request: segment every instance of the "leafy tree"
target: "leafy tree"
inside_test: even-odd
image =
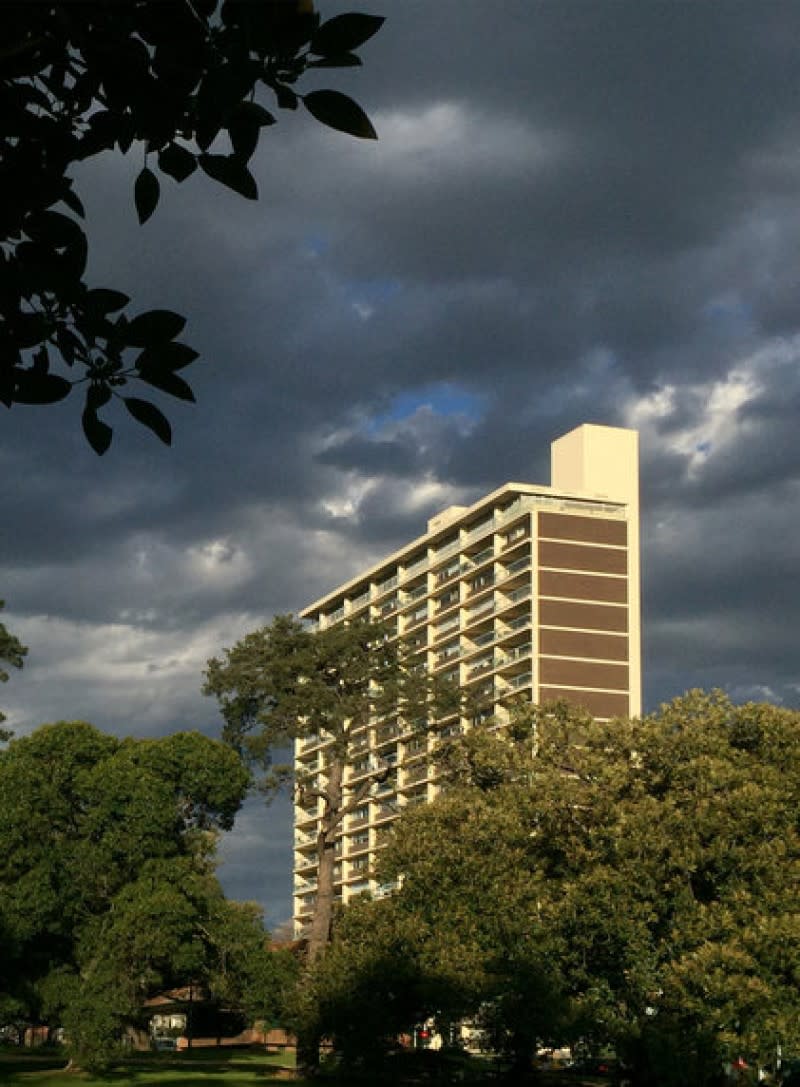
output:
[[[226,908],[212,865],[217,832],[230,828],[248,786],[248,774],[230,748],[196,733],[181,733],[159,740],[119,740],[78,721],[43,726],[29,736],[13,741],[0,754],[0,926],[4,937],[6,1002],[24,1003],[29,1021],[61,1022],[66,1029],[73,1053],[84,1066],[100,1066],[136,1021],[144,999],[157,989],[203,976],[218,955],[219,941],[207,935],[219,927]]]
[[[310,988],[297,994],[293,1013],[301,1034],[310,1022],[313,1030],[332,1040],[337,1054],[349,1072],[374,1075],[386,1072],[386,1056],[396,1047],[399,1035],[412,1033],[415,1026],[434,1015],[442,1022],[452,1022],[473,1008],[476,1000],[470,975],[456,969],[443,969],[445,957],[441,941],[441,925],[432,929],[421,916],[408,910],[405,904],[391,897],[374,902],[359,898],[347,906],[336,926],[331,944],[318,961]]]
[[[203,932],[210,950],[203,978],[207,991],[220,1008],[240,1010],[249,1023],[259,1022],[269,1025],[279,1020],[284,1014],[286,996],[294,983],[297,973],[297,961],[290,952],[271,949],[263,924],[261,908],[253,903],[232,902],[220,897]]]
[[[0,661],[18,669],[23,668],[24,658],[27,654],[28,650],[15,636],[10,633],[4,624],[0,623]],[[0,727],[0,742],[10,739],[12,734],[7,730]],[[10,674],[0,665],[0,682],[7,682]],[[6,717],[0,710],[0,726]],[[0,601],[0,611],[4,606],[4,601]]]
[[[388,639],[383,625],[367,622],[341,624],[313,632],[290,616],[278,616],[271,624],[246,636],[220,658],[209,660],[204,691],[219,698],[225,724],[222,737],[262,774],[261,784],[268,797],[293,779],[293,767],[272,761],[292,743],[317,736],[326,741],[321,772],[301,775],[293,784],[301,803],[323,801],[317,844],[317,892],[306,948],[307,964],[314,965],[329,941],[333,916],[335,847],[345,816],[360,806],[377,784],[388,779],[393,769],[387,764],[377,764],[374,771],[350,786],[346,772],[357,757],[364,727],[375,719],[390,714],[401,717],[409,726],[423,732],[455,692],[436,683],[407,657],[401,644]],[[314,1065],[316,1041],[311,1039],[301,1059]]]
[[[716,1082],[724,1058],[769,1059],[778,1043],[788,1052],[800,1048],[800,923],[794,890],[800,878],[800,838],[797,815],[800,792],[800,713],[766,705],[735,706],[721,693],[692,692],[641,721],[593,722],[564,706],[532,707],[521,714],[505,739],[475,730],[442,753],[445,791],[432,805],[403,814],[383,863],[383,876],[404,875],[391,909],[404,913],[406,933],[420,932],[411,954],[436,949],[426,967],[467,979],[493,1043],[524,1065],[536,1044],[582,1038],[589,1046],[612,1045],[629,1061],[634,1082],[647,1085]],[[379,902],[348,933],[356,959],[359,940],[372,938]]]
[[[159,175],[183,184],[197,169],[249,199],[257,199],[258,187],[248,165],[264,129],[276,123],[272,108],[295,110],[300,103],[319,122],[357,137],[375,138],[375,131],[359,105],[333,89],[299,93],[294,86],[307,69],[360,65],[354,51],[377,31],[383,19],[363,14],[342,14],[322,23],[312,4],[301,0],[137,0],[125,4],[34,2],[5,3],[0,54],[0,100],[4,137],[0,168],[0,310],[0,403],[45,405],[65,399],[76,385],[84,385],[83,431],[95,452],[103,454],[111,443],[112,429],[98,414],[113,397],[122,399],[129,414],[169,445],[172,433],[167,419],[151,401],[121,393],[132,381],[191,402],[193,393],[180,373],[198,354],[178,339],[186,320],[168,309],[129,315],[127,294],[106,286],[89,287],[84,279],[89,245],[80,222],[85,212],[69,175],[73,165],[115,148],[123,154],[137,144],[145,157],[133,193],[140,223],[152,216],[160,196]]]

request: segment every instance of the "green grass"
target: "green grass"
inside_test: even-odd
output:
[[[95,1087],[124,1087],[127,1083],[139,1087],[159,1087],[172,1084],[178,1087],[266,1087],[284,1082],[281,1072],[292,1060],[282,1054],[268,1054],[215,1049],[176,1054],[137,1054],[123,1065],[101,1076],[91,1077],[84,1073],[64,1072],[65,1058],[61,1056],[41,1056],[35,1052],[31,1054],[8,1053],[0,1054],[0,1081],[4,1087]],[[304,1087],[303,1081],[292,1080],[293,1087]]]

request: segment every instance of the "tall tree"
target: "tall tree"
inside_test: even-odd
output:
[[[472,978],[475,1003],[495,1044],[525,1064],[537,1044],[581,1037],[591,1045],[611,1044],[628,1060],[634,1082],[647,1086],[715,1083],[724,1059],[770,1060],[779,1044],[786,1051],[800,1049],[800,926],[795,889],[800,881],[800,713],[768,705],[735,706],[721,693],[693,692],[640,721],[593,722],[564,706],[531,707],[518,718],[506,739],[474,730],[443,753],[444,794],[430,805],[403,814],[383,861],[383,876],[404,875],[391,908],[404,914],[411,958],[429,954],[426,969]],[[381,903],[375,903],[347,930],[352,946],[350,961],[357,965],[359,940],[375,940]],[[351,993],[359,985],[355,970],[351,971]]]
[[[28,649],[19,641],[17,637],[10,633],[4,624],[0,622],[0,682],[7,682],[10,674],[1,666],[4,663],[18,669],[22,668]],[[7,740],[12,736],[9,731],[0,727],[0,743]],[[0,726],[7,716],[0,710]],[[4,608],[5,602],[0,599],[0,611]]]
[[[186,320],[168,309],[129,315],[129,296],[108,286],[90,288],[84,280],[89,245],[80,221],[85,212],[69,175],[74,165],[114,148],[124,154],[136,144],[145,156],[133,193],[140,223],[152,216],[160,197],[159,173],[181,184],[197,169],[246,198],[256,200],[259,189],[248,165],[264,129],[275,123],[274,108],[294,110],[300,103],[319,122],[359,138],[377,137],[369,120],[355,101],[332,89],[299,93],[294,86],[307,69],[360,65],[354,51],[377,31],[383,19],[363,14],[343,14],[323,22],[307,0],[134,0],[125,4],[52,2],[4,3],[0,20],[0,111],[3,117],[3,142],[0,160],[0,311],[0,403],[45,405],[65,399],[76,386],[84,386],[83,430],[95,452],[104,453],[113,437],[110,425],[97,414],[114,398],[121,398],[129,414],[169,445],[172,430],[153,402],[121,393],[134,380],[153,390],[190,401],[195,398],[179,372],[197,357],[197,351],[176,340]]]
[[[86,1063],[101,1063],[126,1026],[134,1021],[144,998],[160,987],[200,976],[213,951],[206,933],[221,909],[222,893],[212,871],[216,833],[230,827],[247,788],[248,776],[239,759],[224,745],[196,733],[179,733],[161,740],[118,740],[79,721],[44,726],[0,751],[0,925],[5,940],[4,985],[7,1001],[25,1002],[28,1019],[63,1023],[77,1058]]]
[[[317,840],[317,891],[305,956],[310,967],[318,959],[330,939],[335,897],[335,847],[346,815],[361,806],[375,786],[393,773],[388,763],[380,762],[354,786],[347,781],[347,770],[359,755],[364,727],[386,715],[402,718],[410,730],[425,732],[444,704],[456,695],[452,688],[437,684],[407,656],[401,643],[389,639],[381,623],[360,622],[311,631],[291,616],[279,616],[269,625],[244,637],[237,645],[207,663],[205,693],[218,697],[225,722],[223,738],[262,774],[261,786],[269,799],[282,786],[293,782],[298,800],[323,804]],[[292,765],[274,763],[293,742],[319,736],[324,741],[322,770],[294,777]],[[313,1039],[302,1056],[309,1064],[315,1064]]]

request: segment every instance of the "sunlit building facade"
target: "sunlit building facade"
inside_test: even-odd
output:
[[[502,728],[515,701],[563,699],[588,709],[598,720],[641,713],[638,437],[636,431],[586,424],[551,444],[551,486],[509,482],[470,506],[452,506],[430,520],[425,534],[302,610],[302,617],[323,627],[367,616],[385,621],[412,648],[427,669],[453,679],[478,696],[484,715]],[[434,739],[408,734],[398,720],[378,720],[363,729],[347,783],[355,787],[379,766],[395,770],[344,822],[338,847],[337,892],[343,902],[367,889],[377,896],[392,890],[377,883],[373,874],[375,857],[393,822],[404,808],[429,801],[437,791],[430,756]],[[314,905],[318,807],[295,807],[294,914],[297,933],[301,933]],[[325,773],[325,736],[298,742],[294,756],[299,770]],[[456,714],[439,723],[438,735],[459,735],[475,722]]]

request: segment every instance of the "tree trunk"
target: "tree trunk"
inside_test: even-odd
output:
[[[342,758],[334,758],[327,767],[328,777],[324,810],[317,841],[317,891],[306,948],[306,970],[310,975],[314,964],[324,951],[330,940],[335,898],[335,839],[342,817],[343,796],[342,787],[344,766]],[[298,1031],[297,1044],[297,1070],[301,1076],[312,1077],[319,1071],[319,1051],[321,1036],[315,1026],[308,1026]]]

